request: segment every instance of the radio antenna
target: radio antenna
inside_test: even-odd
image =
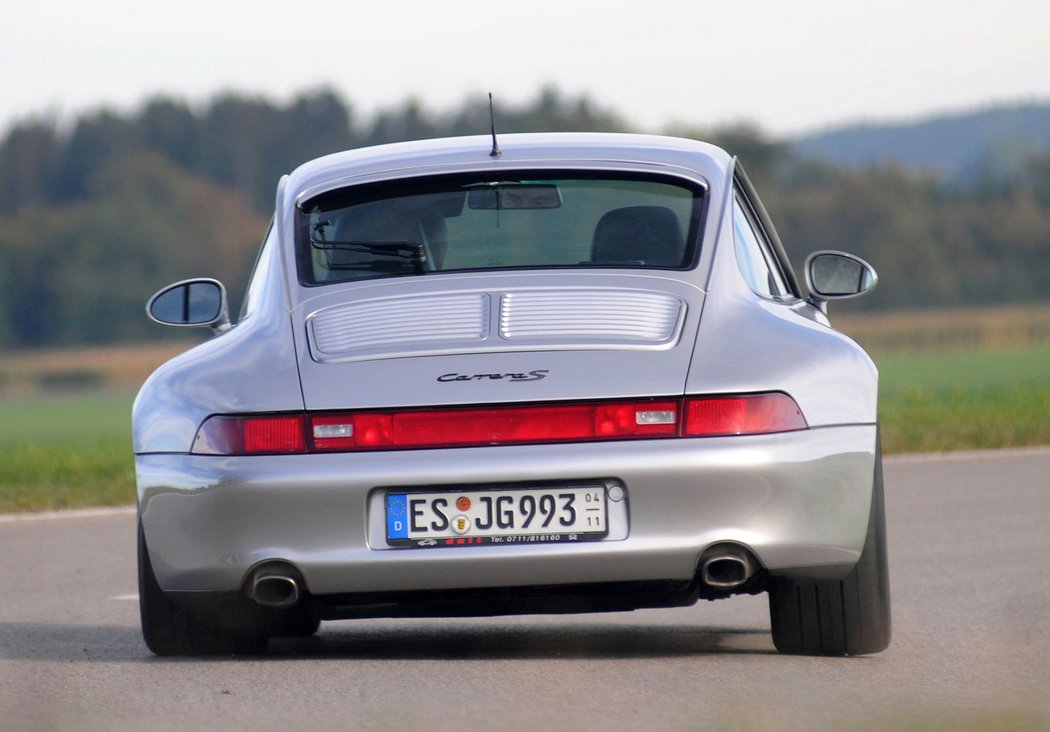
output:
[[[496,134],[494,116],[493,97],[491,92],[489,92],[488,96],[489,98],[490,116],[492,143],[492,148],[489,156],[495,158],[501,157],[502,153],[499,147]]]

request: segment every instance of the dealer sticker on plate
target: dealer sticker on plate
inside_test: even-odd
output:
[[[419,493],[388,493],[385,500],[386,512],[387,542],[392,546],[421,548],[486,544],[553,543],[601,539],[607,532],[606,486],[599,484],[509,490],[477,490]]]

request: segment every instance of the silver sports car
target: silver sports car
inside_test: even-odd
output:
[[[739,594],[768,593],[773,642],[783,652],[832,655],[878,653],[890,642],[890,619],[875,367],[863,350],[828,324],[826,301],[860,295],[876,285],[874,269],[852,255],[822,250],[805,261],[805,288],[796,279],[772,223],[738,162],[716,146],[681,139],[629,135],[543,134],[446,139],[353,150],[310,161],[279,181],[274,214],[236,321],[227,316],[226,291],[215,279],[193,279],[170,285],[149,300],[149,316],[168,325],[210,327],[215,336],[160,367],[143,386],[134,407],[142,629],[148,648],[160,655],[260,652],[272,636],[313,634],[324,619],[617,611],[689,605]]]

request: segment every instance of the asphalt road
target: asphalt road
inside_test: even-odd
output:
[[[894,642],[885,653],[864,658],[826,659],[778,656],[771,645],[765,597],[740,598],[688,608],[619,614],[472,620],[387,620],[326,623],[315,639],[274,641],[266,657],[244,660],[159,659],[149,654],[139,636],[134,565],[134,517],[129,513],[0,521],[0,730],[41,729],[342,729],[631,730],[664,729],[827,730],[850,729],[1050,729],[1050,449],[932,459],[903,458],[887,461],[886,476],[894,618]]]

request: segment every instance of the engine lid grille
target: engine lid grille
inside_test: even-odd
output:
[[[607,288],[552,288],[501,292],[438,293],[381,298],[337,304],[315,312],[307,318],[313,360],[324,363],[487,351],[562,350],[580,348],[668,349],[678,341],[687,306],[682,299],[666,292]]]

